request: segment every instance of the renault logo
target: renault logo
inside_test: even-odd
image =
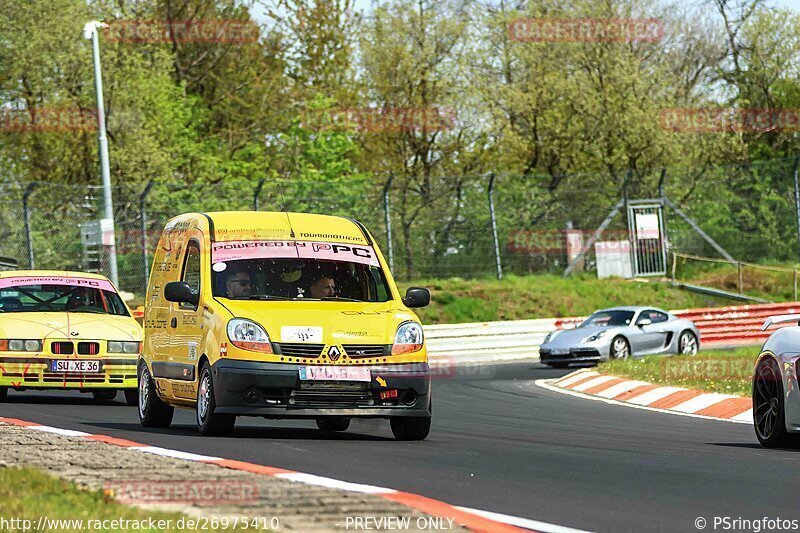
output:
[[[336,361],[340,358],[341,353],[337,347],[333,346],[329,348],[328,353],[328,357],[329,357],[331,361]]]

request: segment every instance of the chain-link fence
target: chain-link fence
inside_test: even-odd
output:
[[[776,160],[756,164],[700,169],[667,169],[619,175],[593,174],[560,178],[515,176],[506,174],[456,177],[385,176],[334,185],[287,180],[251,181],[242,179],[190,185],[164,181],[113,187],[116,245],[120,288],[142,295],[149,273],[149,261],[165,221],[181,212],[231,210],[298,211],[347,216],[361,220],[373,233],[399,280],[416,280],[447,277],[469,278],[532,273],[563,273],[571,261],[575,272],[597,269],[591,237],[605,221],[600,241],[630,241],[625,208],[608,220],[608,216],[626,200],[667,198],[684,216],[671,209],[664,209],[667,243],[671,251],[719,258],[721,248],[738,261],[793,265],[798,259],[797,200],[795,196],[795,160]],[[4,182],[0,211],[0,255],[17,259],[21,268],[88,270],[108,273],[108,248],[82,239],[82,230],[102,216],[102,188],[45,183],[19,184]]]

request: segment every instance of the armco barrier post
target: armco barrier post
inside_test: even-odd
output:
[[[495,178],[494,172],[490,176],[488,191],[488,197],[491,222],[493,234],[494,249],[496,261],[497,280],[502,280],[502,267],[500,254],[496,220],[494,203],[493,198],[493,189]]]
[[[23,194],[23,204],[24,226],[26,237],[27,249],[28,253],[29,267],[31,270],[35,269],[35,262],[30,223],[30,217],[29,198],[37,184],[32,181],[26,188]]]
[[[139,197],[139,203],[141,227],[141,242],[143,262],[143,287],[147,286],[149,274],[149,264],[147,236],[146,200],[149,193],[154,183],[151,179]]]
[[[254,207],[254,211],[259,211],[259,197],[263,187],[265,180],[261,179],[258,183],[256,189],[255,187],[253,203]]]

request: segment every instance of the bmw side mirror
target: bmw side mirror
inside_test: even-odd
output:
[[[430,292],[427,288],[411,287],[407,290],[405,297],[402,300],[405,305],[410,308],[419,308],[428,306],[430,302]]]
[[[189,303],[196,306],[199,301],[199,295],[193,292],[188,284],[184,282],[168,282],[164,288],[164,296],[167,301],[178,303]]]
[[[643,318],[645,319],[641,319],[637,324],[640,328],[641,327],[653,324],[652,323],[652,320],[647,318]]]

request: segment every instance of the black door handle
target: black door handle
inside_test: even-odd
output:
[[[174,316],[171,320],[170,325],[172,328],[176,328],[177,326],[177,318],[175,317]]]

